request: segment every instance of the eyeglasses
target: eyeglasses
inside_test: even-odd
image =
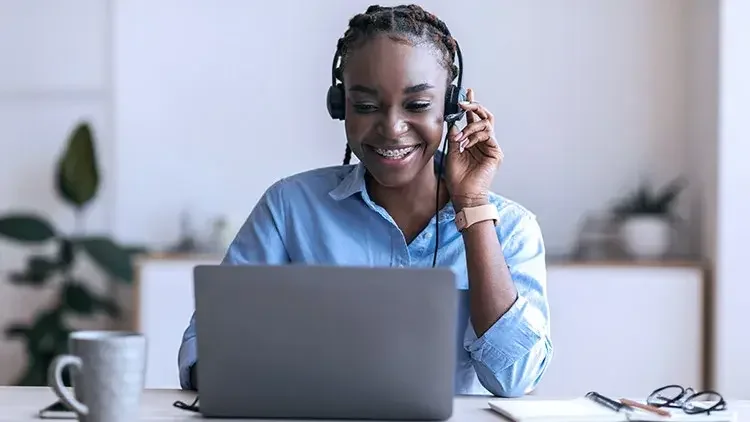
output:
[[[692,388],[685,388],[679,385],[667,385],[652,392],[647,399],[647,404],[659,408],[672,408],[681,409],[688,414],[699,414],[704,413],[709,414],[713,411],[719,411],[726,410],[726,403],[721,394],[711,390],[706,390],[697,392]]]

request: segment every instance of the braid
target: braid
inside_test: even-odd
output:
[[[351,149],[349,145],[347,144],[346,146],[344,158],[343,163],[345,165],[349,165],[351,161],[352,150]]]
[[[342,80],[343,70],[351,52],[373,36],[379,34],[387,34],[401,41],[409,41],[418,43],[427,42],[432,43],[442,55],[441,63],[448,71],[449,82],[455,79],[458,74],[458,70],[454,63],[457,44],[445,23],[433,14],[426,11],[418,5],[411,4],[392,7],[386,7],[375,5],[369,6],[365,13],[356,15],[349,20],[349,27],[342,38],[338,42],[337,48],[341,56],[341,63],[336,72],[337,79]]]
[[[341,57],[341,61],[335,72],[336,79],[343,81],[343,71],[351,53],[358,47],[375,35],[386,34],[399,41],[406,41],[416,43],[431,43],[441,55],[441,63],[448,72],[448,84],[458,76],[458,68],[454,63],[454,59],[458,45],[444,22],[418,5],[411,4],[392,7],[385,7],[377,5],[369,6],[364,13],[355,15],[349,22],[349,27],[342,38],[338,40],[337,49]],[[351,149],[347,146],[345,153],[344,164],[349,164],[351,156]]]

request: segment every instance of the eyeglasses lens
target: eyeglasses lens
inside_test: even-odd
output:
[[[684,408],[687,413],[700,413],[712,410],[723,410],[723,399],[719,394],[712,392],[702,392],[693,396],[685,403]]]
[[[650,396],[647,403],[653,406],[660,407],[668,405],[674,405],[679,404],[679,402],[675,403],[683,395],[684,391],[681,387],[675,386],[668,386],[656,391]]]

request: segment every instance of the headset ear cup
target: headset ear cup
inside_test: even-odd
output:
[[[459,102],[466,101],[467,96],[466,94],[466,90],[462,88],[460,89],[455,85],[451,84],[446,91],[445,103],[444,120],[449,123],[454,123],[461,119],[465,113],[464,110],[459,107]]]
[[[337,84],[329,87],[327,95],[327,109],[331,118],[339,120],[344,120],[345,116],[345,97],[342,84]]]

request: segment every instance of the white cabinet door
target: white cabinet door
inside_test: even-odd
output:
[[[702,387],[703,331],[703,272],[700,268],[638,267],[606,267],[550,267],[548,277],[548,293],[550,305],[552,338],[555,352],[548,370],[534,395],[543,396],[581,396],[590,390],[617,397],[645,397],[654,389],[669,384],[679,384],[696,388]]]
[[[193,268],[200,264],[216,264],[219,260],[187,260],[151,259],[140,262],[138,284],[136,290],[136,329],[147,336],[148,342],[146,388],[180,388],[177,359],[183,333],[188,324],[194,308],[193,283]]]

